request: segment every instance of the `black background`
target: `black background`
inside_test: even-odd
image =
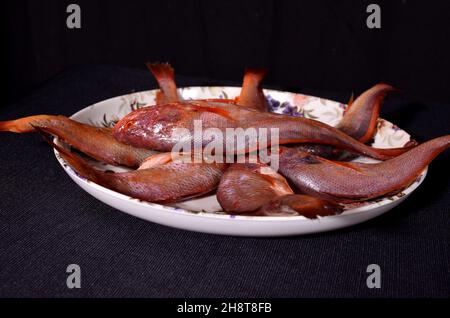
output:
[[[2,76],[8,81],[6,98],[17,99],[62,71],[75,65],[96,64],[119,65],[144,69],[145,61],[169,61],[176,67],[177,73],[214,79],[240,80],[245,66],[265,67],[270,70],[266,85],[293,90],[311,89],[359,93],[380,80],[399,87],[408,97],[419,100],[448,102],[450,98],[450,1],[378,0],[382,15],[382,29],[369,29],[366,25],[367,5],[375,1],[333,1],[233,0],[221,1],[199,0],[184,1],[172,0],[159,1],[73,0],[18,0],[2,2],[3,25],[5,40]],[[67,29],[66,24],[66,6],[73,1],[81,6],[82,29]]]
[[[383,105],[383,117],[397,124],[421,142],[449,133],[450,106],[449,73],[449,1],[376,1],[382,8],[382,30],[370,30],[365,26],[367,1],[112,1],[78,0],[82,13],[82,30],[68,30],[66,26],[66,1],[2,1],[4,43],[1,76],[7,81],[5,97],[11,101],[0,105],[1,120],[42,113],[70,115],[95,102],[136,91],[156,88],[156,83],[144,66],[145,61],[169,61],[176,66],[180,86],[238,83],[245,66],[266,66],[270,72],[265,85],[346,101],[351,91],[357,93],[382,80],[402,88],[404,94],[390,99]],[[59,166],[47,144],[37,135],[0,134],[0,296],[7,297],[402,297],[450,297],[450,185],[448,175],[449,151],[433,162],[422,185],[401,205],[376,219],[342,230],[305,236],[280,238],[243,238],[188,232],[144,221],[119,212],[95,199],[73,183]],[[67,264],[80,264],[82,271],[82,289],[72,291],[66,287]],[[367,265],[379,264],[382,270],[382,289],[370,289],[366,287]]]

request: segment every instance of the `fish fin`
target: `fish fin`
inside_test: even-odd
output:
[[[48,144],[58,151],[61,156],[78,174],[87,179],[97,183],[101,177],[102,172],[99,171],[90,166],[87,162],[73,153],[67,150],[53,142],[49,136],[50,132],[46,129],[38,126],[32,126],[43,138]]]
[[[156,93],[156,104],[158,105],[162,104],[166,104],[166,98],[163,92],[161,90]]]
[[[216,98],[212,98],[210,99],[206,99],[204,100],[210,102],[225,103],[234,104],[236,103],[236,99],[226,99]]]
[[[369,141],[374,135],[376,131],[378,121],[382,103],[387,95],[389,93],[397,91],[397,89],[387,84],[380,83],[374,87],[379,87],[379,91],[376,96],[376,104],[372,111],[370,121],[369,121],[367,130],[363,136],[358,139],[364,143]]]
[[[257,173],[264,179],[269,182],[273,190],[279,195],[293,194],[294,192],[291,188],[286,180],[282,175],[277,173],[276,174],[275,170],[273,174],[267,174],[259,172]],[[267,168],[271,169],[270,167]]]
[[[417,144],[415,143],[409,143],[403,147],[397,148],[372,148],[375,152],[378,155],[373,157],[373,158],[381,160],[391,159],[409,151],[417,146]]]
[[[175,77],[175,73],[173,67],[168,63],[161,63],[157,62],[159,63],[146,63],[146,65],[155,77],[158,82],[158,84],[161,79],[162,81],[167,80],[174,81]]]
[[[414,139],[410,139],[403,147],[414,147],[419,145],[419,143],[415,140]]]
[[[258,172],[254,172],[256,173],[271,184],[271,186],[275,186],[276,185],[276,181],[274,179],[271,175],[263,174]]]
[[[347,105],[349,105],[346,107],[350,108],[352,105],[354,101],[354,93],[352,92],[349,100]]]
[[[188,109],[195,111],[205,111],[209,112],[214,113],[225,118],[234,120],[229,111],[226,110],[221,108],[208,106],[204,106],[200,103],[198,101],[196,102],[192,102],[185,106],[187,110]]]
[[[236,103],[242,106],[262,111],[268,111],[268,104],[261,87],[261,83],[267,73],[266,69],[247,68],[244,75],[243,83],[241,91],[240,96],[236,98]]]
[[[146,158],[141,164],[138,169],[139,170],[148,169],[157,166],[166,164],[172,161],[173,159],[172,153],[168,152],[166,153],[161,153],[152,155]]]
[[[300,215],[313,220],[319,216],[323,217],[324,216],[336,215],[343,212],[343,206],[332,201],[301,194],[288,194],[290,195],[279,196],[263,206],[257,212],[250,215],[265,216],[293,216]]]
[[[318,164],[322,163],[326,164],[337,165],[347,168],[351,169],[359,173],[364,174],[364,172],[361,168],[354,164],[349,162],[337,161],[328,159],[318,156],[310,154],[307,154],[307,155],[301,158],[302,163],[309,164]]]
[[[156,79],[159,85],[161,91],[157,93],[156,100],[157,104],[165,104],[180,101],[181,99],[178,93],[177,88],[175,81],[175,75],[173,67],[168,63],[146,63],[146,65],[152,73]]]
[[[23,133],[34,132],[33,124],[34,122],[36,126],[40,122],[46,121],[50,119],[55,116],[45,115],[38,115],[34,116],[26,117],[14,120],[6,121],[0,121],[0,131],[18,133]]]
[[[372,138],[375,133],[379,116],[381,105],[388,93],[395,91],[396,89],[387,84],[379,83],[364,92],[359,96],[355,100],[351,99],[343,117],[337,127],[339,129],[347,134],[363,143],[367,142]]]
[[[342,166],[343,167],[351,169],[361,174],[366,174],[361,168],[354,164],[349,162],[335,161],[331,161],[333,164]],[[325,160],[329,161],[326,159],[325,159]]]
[[[251,79],[258,83],[262,82],[267,73],[267,69],[261,68],[255,68],[247,67],[244,74],[244,82],[246,78],[247,79]]]

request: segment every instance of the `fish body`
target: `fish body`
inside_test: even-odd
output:
[[[225,172],[221,180],[217,190],[217,198],[222,207],[226,212],[234,214],[242,214],[256,216],[297,216],[301,215],[309,218],[313,218],[341,213],[344,209],[340,205],[325,199],[316,198],[306,195],[295,194],[284,177],[276,172],[266,165],[261,163],[238,163],[230,166]]]
[[[46,131],[57,136],[78,150],[97,160],[114,165],[122,165],[132,167],[138,167],[142,162],[146,158],[153,154],[153,151],[146,149],[133,147],[122,143],[113,137],[111,128],[95,127],[75,121],[64,116],[42,115],[38,115],[9,121],[0,122],[0,131],[19,133],[35,132],[35,127],[45,128]]]
[[[157,154],[155,160],[147,159],[147,161],[153,163],[148,167],[128,172],[114,173],[99,171],[92,167],[85,161],[73,153],[57,145],[46,137],[46,141],[55,148],[71,167],[80,175],[88,180],[110,189],[137,199],[157,203],[172,203],[203,195],[216,189],[218,185],[223,173],[227,167],[227,164],[212,163],[200,162],[202,163],[185,162],[181,160],[161,160],[161,154]],[[46,134],[45,129],[37,128],[41,133]]]
[[[225,211],[239,214],[240,213],[256,211],[265,204],[269,202],[276,197],[293,193],[285,178],[278,174],[268,166],[260,163],[237,163],[231,165],[224,174],[220,182],[217,193],[218,200],[222,207]]]
[[[370,147],[358,141],[335,128],[315,120],[257,111],[236,104],[199,100],[197,101],[187,101],[145,108],[132,112],[119,121],[114,128],[114,136],[121,142],[136,147],[162,151],[171,151],[175,145],[181,141],[194,143],[194,120],[200,121],[203,129],[214,128],[226,135],[226,128],[241,128],[245,130],[253,127],[258,135],[253,136],[256,140],[263,127],[268,133],[268,139],[271,139],[271,129],[278,129],[280,138],[274,142],[278,144],[312,143],[328,145],[378,159],[383,160],[394,157],[408,150],[408,148],[378,149]],[[235,150],[239,152],[257,150],[247,148],[253,140],[249,140],[246,144]],[[184,129],[184,133],[179,134],[180,129]],[[204,140],[203,145],[209,141]]]
[[[437,138],[424,143],[395,158],[374,164],[338,162],[329,160],[290,148],[281,148],[279,162],[279,172],[289,180],[299,191],[316,197],[343,202],[364,201],[399,192],[416,180],[426,167],[437,155],[450,147],[450,135]]]
[[[215,111],[208,111],[208,109],[191,102],[180,102],[143,108],[136,111],[132,112],[119,121],[114,128],[114,135],[116,139],[123,143],[139,147],[165,152],[172,151],[176,144],[188,141],[194,143],[194,121],[201,121],[203,129],[212,128],[224,129],[227,127],[232,127],[236,124],[235,120],[223,116],[226,112],[220,112],[220,108]],[[225,103],[219,103],[222,105],[228,105]]]

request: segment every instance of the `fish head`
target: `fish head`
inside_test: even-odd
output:
[[[182,103],[171,103],[171,104],[152,106],[154,107],[147,107],[132,112],[119,121],[114,128],[114,136],[121,142],[138,147],[161,151],[170,151],[174,145],[184,139],[188,138],[193,128],[193,123],[200,115],[185,108]]]

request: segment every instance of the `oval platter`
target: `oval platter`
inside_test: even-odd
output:
[[[111,190],[80,177],[55,151],[56,156],[63,168],[73,181],[95,198],[118,210],[151,222],[186,230],[216,234],[240,236],[285,236],[309,234],[339,229],[357,224],[378,216],[390,210],[402,202],[419,186],[426,176],[426,170],[407,188],[395,195],[357,204],[347,205],[345,212],[339,215],[324,217],[313,220],[300,216],[278,217],[237,216],[224,214],[214,195],[193,199],[172,205],[163,205],[141,201]],[[334,126],[340,121],[347,106],[337,102],[317,97],[274,90],[264,90],[272,111],[288,115],[306,117]],[[155,104],[155,97],[158,90],[139,92],[109,99],[87,107],[74,114],[71,118],[80,122],[102,127],[111,127],[121,118],[133,110]],[[390,122],[380,119],[372,146],[379,148],[401,147],[410,140],[410,135]],[[178,89],[183,99],[233,98],[239,95],[240,87],[187,87]],[[120,172],[129,170],[125,168],[112,166],[89,159],[90,164],[101,170]],[[354,161],[374,163],[373,159],[358,157]]]

